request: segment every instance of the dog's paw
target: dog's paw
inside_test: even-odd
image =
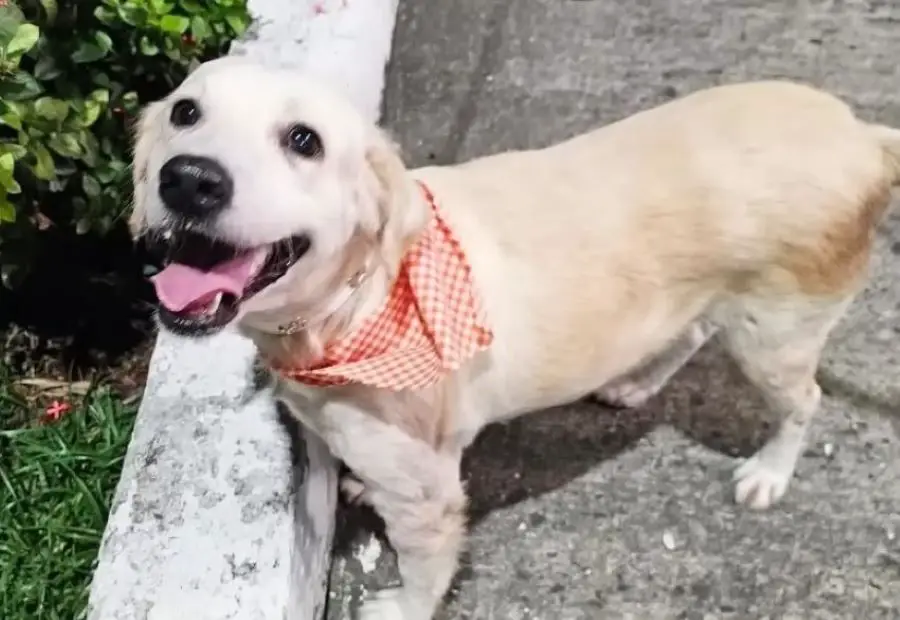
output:
[[[402,588],[388,588],[377,592],[364,601],[359,610],[358,616],[358,620],[431,620],[426,618],[408,618],[404,613],[402,603]]]
[[[786,471],[782,468],[774,467],[758,454],[751,457],[738,467],[734,473],[736,502],[755,510],[765,510],[782,498],[786,491],[793,473],[791,470]]]
[[[660,385],[642,383],[638,381],[620,380],[612,383],[594,392],[594,398],[602,404],[616,408],[631,409],[641,407],[660,391]]]

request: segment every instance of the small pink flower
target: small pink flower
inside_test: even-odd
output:
[[[71,410],[71,406],[69,403],[57,401],[53,401],[45,410],[41,420],[44,422],[56,422],[60,420],[62,416],[63,416]]]

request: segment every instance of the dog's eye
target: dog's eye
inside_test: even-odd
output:
[[[173,105],[170,116],[170,120],[173,126],[178,127],[186,127],[194,125],[200,120],[201,114],[200,110],[195,101],[190,99],[183,99],[178,101]]]
[[[290,150],[299,155],[306,158],[312,158],[321,156],[323,149],[323,145],[319,134],[311,128],[302,124],[298,124],[291,127],[286,134],[286,145]]]

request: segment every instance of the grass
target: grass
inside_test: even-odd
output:
[[[73,405],[72,409],[56,422],[26,424],[18,429],[0,430],[0,617],[4,620],[76,620],[85,616],[88,589],[99,545],[131,432],[136,406],[124,403],[107,389],[95,388]],[[10,421],[37,420],[34,407],[11,390],[8,379],[0,370],[0,429],[10,429]]]

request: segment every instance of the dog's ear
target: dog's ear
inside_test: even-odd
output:
[[[428,221],[428,207],[421,198],[416,183],[410,176],[401,158],[398,148],[383,131],[376,129],[372,133],[366,152],[366,165],[375,182],[378,228],[375,232],[377,242],[383,259],[391,269],[395,268],[408,248],[415,240]]]
[[[164,106],[163,102],[154,102],[144,108],[134,126],[134,147],[132,167],[134,198],[132,212],[129,219],[129,228],[133,237],[137,239],[145,232],[146,224],[144,209],[144,193],[148,191],[147,182],[149,154],[153,144],[158,138],[160,130],[159,124]]]

